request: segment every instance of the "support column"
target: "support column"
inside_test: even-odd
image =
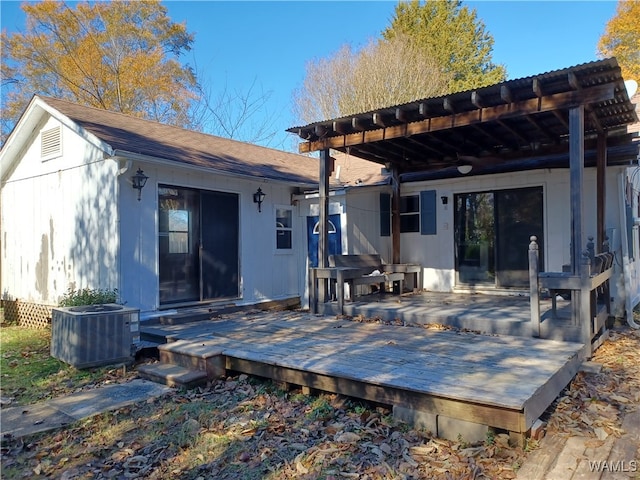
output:
[[[583,220],[584,216],[583,211],[583,183],[584,161],[584,106],[580,105],[570,109],[569,116],[569,132],[570,184],[571,208],[571,259],[572,273],[580,276],[581,250],[583,243],[584,229]]]
[[[569,161],[571,201],[571,272],[577,276],[581,275],[582,246],[584,210],[583,205],[584,165],[584,106],[580,105],[569,110]],[[571,323],[582,329],[582,322],[588,322],[589,318],[584,318],[582,308],[581,293],[574,290],[571,295]]]
[[[319,171],[319,231],[318,254],[318,267],[323,268],[328,267],[328,254],[329,250],[328,246],[329,192],[329,178],[331,172],[329,150],[325,149],[320,151]],[[328,280],[322,279],[319,288],[319,302],[327,302],[328,286]]]
[[[596,249],[597,253],[601,253],[604,245],[606,233],[606,221],[605,217],[606,199],[606,175],[607,153],[607,139],[606,132],[600,132],[597,138],[597,178],[596,182],[597,196],[597,247]]]
[[[396,264],[401,264],[400,229],[400,185],[399,174],[397,166],[393,165],[391,168],[392,184],[392,198],[391,202],[392,218],[391,226],[392,246],[392,256],[391,263]]]

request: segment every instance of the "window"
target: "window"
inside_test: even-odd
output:
[[[420,203],[418,195],[412,195],[410,196],[404,196],[400,198],[400,229],[401,233],[412,232],[420,232]]]
[[[276,208],[276,248],[280,250],[292,248],[292,209],[288,208]]]
[[[190,228],[194,228],[191,224],[191,212],[189,202],[189,197],[193,197],[194,193],[189,191],[181,192],[178,189],[166,187],[159,187],[159,200],[160,204],[159,215],[159,232],[161,247],[164,253],[173,254],[190,254]]]
[[[61,127],[58,126],[41,132],[41,156],[42,160],[47,160],[61,155]]]
[[[168,210],[168,224],[169,228],[168,232],[169,238],[169,253],[189,254],[189,211],[185,210]]]
[[[337,230],[334,223],[330,220],[328,222],[328,233],[330,234],[335,233],[338,231]],[[320,223],[319,221],[315,223],[313,230],[313,234],[315,235],[319,235],[320,231],[319,227]]]

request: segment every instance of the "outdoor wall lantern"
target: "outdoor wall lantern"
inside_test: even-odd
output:
[[[447,205],[448,203],[448,197],[446,196],[441,196],[441,199],[442,205]]]
[[[260,186],[257,191],[253,194],[253,202],[258,204],[258,212],[261,212],[261,205],[266,195],[263,191],[262,193]]]
[[[138,190],[138,202],[141,198],[141,189],[145,186],[147,179],[148,181],[148,176],[144,175],[143,171],[139,167],[136,174],[132,176],[132,184],[133,188]]]

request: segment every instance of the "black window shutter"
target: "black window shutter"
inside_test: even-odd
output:
[[[389,237],[391,234],[391,195],[387,193],[380,193],[380,232],[381,236],[385,237]]]
[[[436,212],[436,190],[420,191],[420,209],[421,235],[434,235],[437,233]]]

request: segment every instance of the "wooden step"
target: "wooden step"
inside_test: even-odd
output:
[[[155,363],[151,364],[141,365],[138,369],[138,373],[142,378],[169,386],[173,387],[192,388],[206,383],[208,379],[206,370],[191,370],[187,368],[176,365],[164,363]]]
[[[159,346],[158,349],[160,362],[177,365],[192,370],[198,370],[205,371],[209,379],[219,378],[225,374],[226,368],[226,360],[222,353],[222,349],[217,341],[213,340],[205,341],[190,341],[181,340],[174,342]]]
[[[143,365],[138,368],[140,376],[156,382],[171,386],[190,388],[222,376],[226,373],[226,359],[222,354],[222,350],[215,340],[204,341],[185,341],[182,340],[158,346],[160,363]]]
[[[201,312],[186,312],[160,316],[153,320],[154,324],[159,325],[177,325],[194,322],[210,320],[213,317],[217,315],[217,313],[210,311],[203,311]]]

